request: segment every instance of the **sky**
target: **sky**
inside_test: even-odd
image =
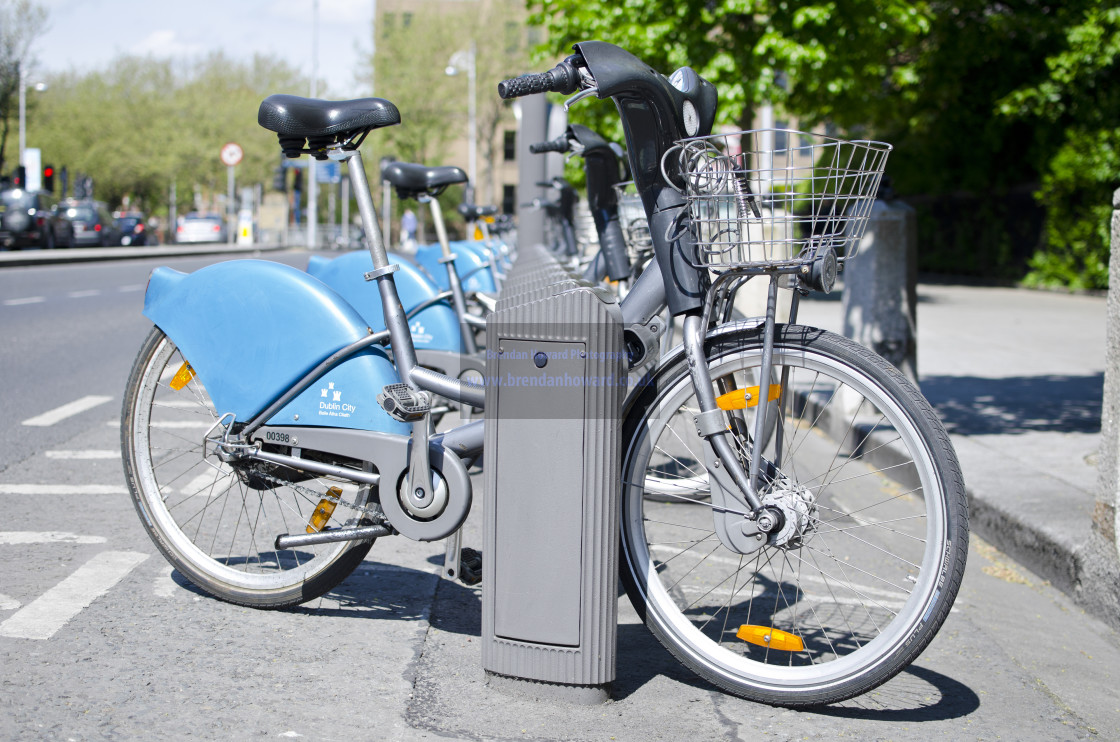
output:
[[[257,52],[279,57],[310,77],[313,66],[313,0],[37,0],[48,12],[48,28],[32,47],[38,69],[47,72],[104,68],[114,57],[124,54],[152,55],[161,58],[197,58],[218,49],[235,58],[248,60]],[[354,78],[360,61],[371,51],[371,22],[375,0],[319,0],[318,78],[326,83],[332,98],[347,98],[369,93]]]

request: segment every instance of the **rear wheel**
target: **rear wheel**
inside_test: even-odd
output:
[[[881,358],[841,337],[809,328],[779,325],[773,361],[773,383],[780,386],[780,415],[766,424],[760,497],[782,510],[784,526],[752,547],[717,534],[717,517],[741,529],[747,506],[735,505],[742,515],[726,516],[714,509],[709,465],[714,461],[693,420],[699,411],[684,359],[663,368],[626,415],[622,514],[622,576],[639,615],[673,654],[703,677],[742,697],[778,705],[805,706],[839,701],[870,690],[906,667],[929,643],[949,612],[963,573],[967,549],[967,509],[960,469],[945,431],[919,392]],[[761,333],[754,328],[708,340],[706,354],[717,393],[757,386],[762,354]],[[724,414],[730,430],[754,431],[754,407]],[[751,452],[743,434],[736,443],[744,464]]]
[[[122,415],[122,451],[126,477],[135,506],[150,537],[168,560],[191,582],[216,597],[238,604],[270,608],[295,605],[316,598],[341,582],[365,556],[373,542],[337,542],[286,550],[275,549],[274,541],[280,533],[300,534],[332,526],[364,524],[378,508],[372,488],[323,478],[298,477],[284,467],[232,466],[204,453],[203,438],[219,419],[208,394],[172,341],[155,327],[140,350],[127,386]],[[331,512],[327,520],[312,517],[325,506]]]

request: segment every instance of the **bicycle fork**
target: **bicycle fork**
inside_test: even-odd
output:
[[[770,279],[763,333],[763,346],[757,400],[753,434],[744,441],[748,461],[745,469],[733,443],[736,432],[728,428],[725,412],[718,404],[704,349],[705,323],[700,314],[686,315],[683,325],[683,343],[691,379],[700,411],[694,418],[698,435],[707,440],[706,452],[713,511],[717,533],[726,546],[741,553],[751,553],[766,544],[766,535],[781,528],[783,517],[779,509],[765,505],[759,492],[762,468],[762,442],[767,440],[766,429],[770,406],[781,401],[771,399],[772,366],[775,335],[778,275]]]

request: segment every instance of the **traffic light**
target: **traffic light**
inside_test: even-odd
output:
[[[13,176],[13,187],[18,188],[25,188],[27,183],[26,178],[26,168],[22,164],[16,167]]]
[[[46,165],[43,167],[42,178],[42,189],[47,192],[53,194],[54,190],[54,168],[50,165]]]

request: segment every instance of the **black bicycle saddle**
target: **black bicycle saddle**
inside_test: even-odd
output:
[[[394,161],[387,164],[382,170],[382,178],[392,184],[401,198],[415,197],[425,193],[437,195],[450,185],[469,181],[467,175],[461,168],[452,166],[430,166],[419,164]]]
[[[259,107],[258,122],[262,127],[277,133],[284,153],[290,157],[297,157],[304,152],[304,142],[307,141],[311,150],[320,150],[335,142],[343,142],[371,129],[398,124],[402,121],[397,107],[389,101],[381,98],[366,98],[342,101],[333,101],[306,98],[284,94],[274,94],[265,99]]]

